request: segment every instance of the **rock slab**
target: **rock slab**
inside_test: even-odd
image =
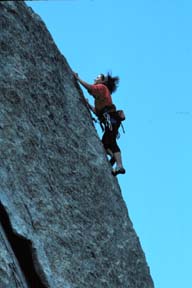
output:
[[[71,69],[63,55],[59,51],[45,25],[37,14],[22,1],[0,1],[0,145],[1,149],[0,158],[0,214],[1,218],[0,233],[0,288],[9,288],[24,287],[39,288],[43,287],[60,288],[153,288],[154,286],[146,260],[138,238],[131,222],[116,178],[111,175],[110,168],[103,148],[92,123],[90,114],[83,102],[83,95],[80,88],[74,80]]]

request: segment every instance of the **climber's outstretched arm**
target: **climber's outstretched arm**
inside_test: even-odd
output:
[[[82,86],[86,88],[88,90],[89,94],[92,86],[93,85],[86,83],[88,82],[86,82],[79,78],[78,73],[73,72],[73,74],[76,80],[78,80]],[[88,101],[88,99],[86,99],[86,104],[89,109],[94,113],[96,114],[95,107],[91,105]]]
[[[76,73],[74,72],[73,74],[76,80],[78,80],[81,85],[89,91],[90,90],[92,85],[87,83],[88,82],[86,82],[79,78],[78,73]]]

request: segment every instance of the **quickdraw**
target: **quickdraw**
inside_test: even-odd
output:
[[[104,112],[103,115],[105,119],[105,124],[104,122],[105,126],[107,126],[112,132],[112,127],[111,120],[110,116],[108,112]]]

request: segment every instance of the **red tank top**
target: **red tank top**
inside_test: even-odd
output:
[[[103,84],[93,84],[92,86],[91,84],[91,89],[89,89],[89,93],[95,98],[95,107],[96,111],[100,111],[106,106],[111,106],[112,104],[112,98],[110,93],[107,87]]]

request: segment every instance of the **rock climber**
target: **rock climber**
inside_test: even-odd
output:
[[[100,121],[100,122],[104,124],[104,133],[102,138],[102,142],[106,152],[111,157],[110,162],[112,166],[116,163],[115,169],[112,169],[112,174],[115,176],[119,174],[125,174],[125,170],[123,166],[122,161],[121,152],[116,140],[118,134],[118,130],[121,123],[121,120],[116,110],[116,108],[112,101],[111,94],[116,91],[119,81],[119,77],[113,77],[108,73],[107,75],[99,74],[94,81],[94,84],[89,84],[81,79],[79,78],[78,74],[74,72],[74,76],[77,81],[94,97],[94,107],[87,102],[89,108],[96,114]]]

